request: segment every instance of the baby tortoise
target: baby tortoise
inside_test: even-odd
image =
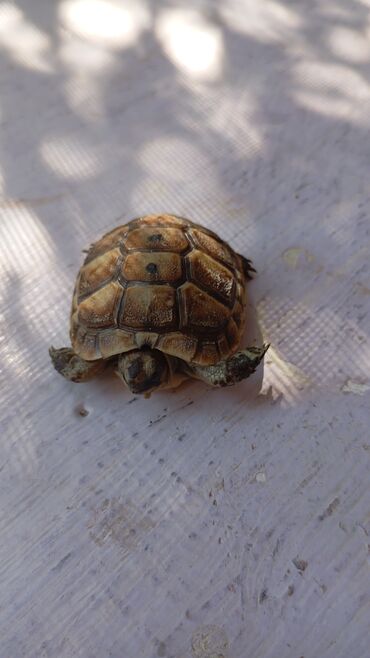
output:
[[[156,389],[176,386],[189,376],[215,386],[229,386],[253,374],[269,346],[253,347],[237,351],[245,325],[246,282],[254,271],[250,261],[235,252],[213,232],[189,220],[172,215],[145,215],[113,230],[91,246],[77,277],[71,309],[70,332],[72,348],[50,349],[50,356],[57,371],[71,381],[82,382],[98,375],[110,363],[133,394],[143,393],[147,396]]]

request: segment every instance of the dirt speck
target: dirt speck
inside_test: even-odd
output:
[[[327,586],[326,585],[321,583],[316,579],[314,579],[316,583],[317,583],[321,590],[324,595],[327,590]]]
[[[150,420],[149,423],[148,427],[150,427],[156,424],[161,422],[161,421],[167,417],[167,414],[165,413],[159,416],[155,419],[154,420]]]
[[[160,658],[161,658],[165,657],[166,653],[166,646],[164,642],[160,642],[158,646],[157,652],[157,656]]]
[[[51,570],[53,572],[59,572],[67,561],[69,560],[72,555],[72,553],[70,552],[62,558]]]
[[[302,559],[297,556],[297,557],[292,560],[292,561],[294,565],[297,569],[298,571],[303,572],[305,571],[308,565],[308,563],[306,560]]]
[[[280,541],[278,538],[277,540],[272,553],[272,557],[274,560],[279,551],[280,547]]]
[[[258,600],[261,605],[268,597],[267,589],[266,588],[262,590],[259,596],[259,598]]]
[[[292,596],[294,593],[294,587],[293,585],[289,585],[288,588],[287,592],[288,596]]]
[[[318,518],[320,522],[331,516],[340,503],[340,499],[336,496],[330,503]]]

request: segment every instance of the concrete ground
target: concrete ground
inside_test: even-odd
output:
[[[0,658],[369,658],[370,654],[370,342],[370,183],[370,21],[368,0],[225,0],[218,2],[126,0],[18,0],[0,3],[1,94],[0,113],[2,128],[0,226],[1,313],[0,604]],[[255,263],[259,276],[250,284],[249,341],[272,343],[263,367],[244,384],[228,390],[212,390],[197,382],[145,399],[133,397],[111,376],[81,386],[65,382],[51,367],[47,347],[67,345],[71,294],[84,249],[106,231],[140,214],[165,211],[187,216],[214,230]]]

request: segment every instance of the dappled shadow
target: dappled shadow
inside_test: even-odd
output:
[[[349,378],[365,378],[370,357],[362,317],[356,311],[367,292],[365,255],[368,226],[363,206],[368,199],[367,180],[355,174],[366,167],[368,111],[370,107],[367,7],[359,2],[316,4],[308,13],[304,2],[288,6],[272,1],[241,14],[232,0],[219,7],[205,3],[201,12],[193,5],[183,8],[167,2],[127,3],[124,9],[96,0],[98,22],[87,0],[46,3],[42,11],[37,3],[19,2],[3,7],[1,39],[6,89],[1,107],[4,136],[1,160],[3,186],[2,221],[5,302],[13,335],[5,347],[5,370],[10,392],[16,379],[31,371],[49,380],[47,345],[66,342],[70,295],[82,248],[112,226],[141,213],[167,210],[193,218],[214,229],[255,262],[260,275],[251,286],[264,338],[273,344],[266,360],[263,390],[269,400],[294,404],[311,386],[337,387]],[[248,382],[222,395],[235,404],[258,394],[263,370]],[[194,393],[201,401],[203,386],[194,383]],[[355,266],[358,259],[364,262],[359,276]],[[23,364],[23,375],[14,370],[15,363]],[[261,334],[252,340],[262,342]]]
[[[185,10],[170,3],[127,3],[122,10],[102,1],[82,0],[48,3],[44,11],[24,0],[3,10],[3,55],[9,59],[5,74],[16,81],[2,98],[2,118],[6,127],[2,159],[6,237],[14,242],[9,261],[15,269],[38,250],[42,256],[38,277],[49,280],[56,304],[44,310],[45,325],[50,327],[53,342],[67,333],[61,322],[68,308],[74,273],[80,263],[80,250],[108,228],[139,213],[167,210],[195,218],[219,232],[241,251],[255,260],[261,277],[253,284],[265,336],[279,351],[279,359],[303,370],[299,383],[315,380],[332,385],[345,367],[347,376],[364,375],[364,337],[354,315],[351,322],[358,336],[338,362],[339,329],[346,313],[337,297],[338,277],[343,276],[348,300],[353,286],[351,278],[353,255],[348,252],[348,240],[360,243],[366,238],[367,222],[361,221],[366,182],[353,175],[366,158],[366,126],[370,105],[367,9],[362,3],[316,5],[307,13],[304,2],[289,6],[270,1],[252,12],[238,13],[232,1],[217,8],[207,3],[201,12],[189,5]],[[291,268],[283,258],[288,248],[304,249],[311,255],[310,268],[298,261]],[[288,367],[290,402],[302,393]],[[321,289],[312,305],[308,294],[313,284]],[[309,343],[299,328],[304,321]],[[284,394],[279,383],[275,382],[277,395]],[[27,339],[22,349],[33,349]],[[320,295],[326,308],[318,308]],[[274,385],[272,372],[268,386]]]

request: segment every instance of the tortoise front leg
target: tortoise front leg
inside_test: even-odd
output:
[[[251,375],[256,369],[263,358],[270,345],[265,344],[261,347],[250,347],[240,351],[227,359],[210,366],[190,365],[186,364],[186,371],[189,376],[199,379],[215,387],[223,387],[232,385],[245,379]]]
[[[75,382],[84,382],[95,377],[97,375],[103,371],[106,366],[106,362],[100,359],[93,361],[87,361],[78,356],[71,348],[64,348],[56,349],[51,346],[49,352],[52,362],[57,372],[69,380]]]

